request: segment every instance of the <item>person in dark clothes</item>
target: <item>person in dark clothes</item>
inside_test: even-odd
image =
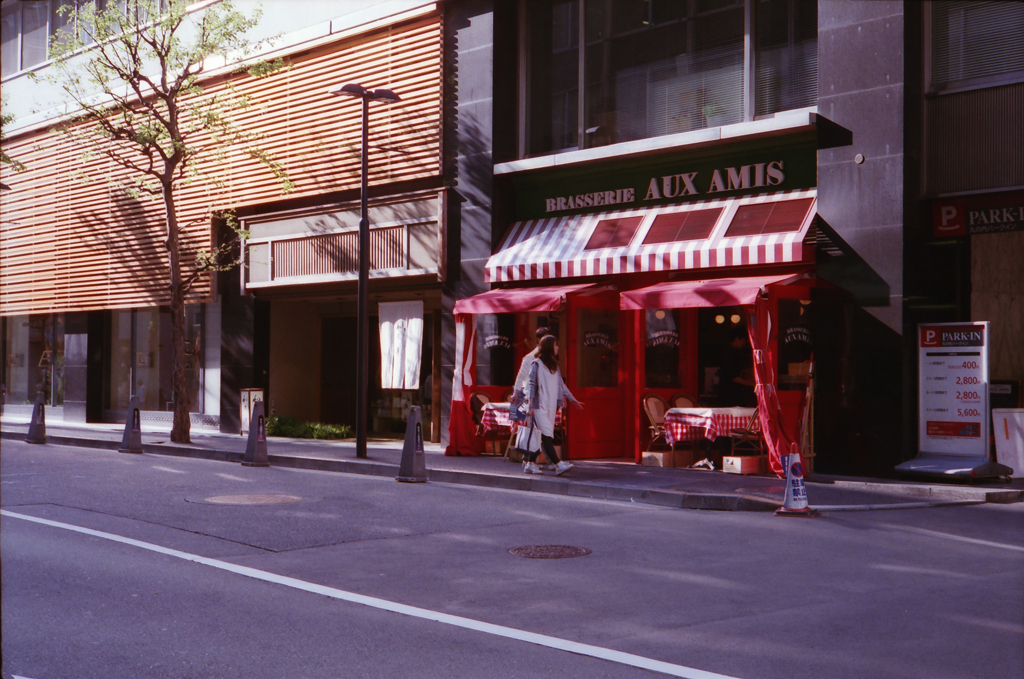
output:
[[[757,403],[754,390],[755,384],[753,373],[752,355],[746,328],[735,328],[731,331],[729,342],[723,353],[719,384],[720,406],[756,407]]]

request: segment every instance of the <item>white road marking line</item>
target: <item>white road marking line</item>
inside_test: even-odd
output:
[[[250,482],[253,480],[246,478],[242,477],[225,473],[216,473],[213,475],[229,480],[246,482]]]
[[[174,473],[183,474],[187,474],[188,472],[176,469],[160,466],[155,465],[150,468],[157,470]]]
[[[884,527],[916,533],[929,536],[968,543],[994,547],[1014,551],[1024,552],[1024,546],[1012,545],[962,536],[943,532],[920,528],[904,526],[893,524],[878,524],[882,527]]]
[[[451,615],[345,591],[185,552],[108,533],[4,510],[0,510],[1,515],[101,538],[223,570],[247,577],[369,607],[533,644],[688,679],[735,679],[737,678],[656,660],[636,655],[457,616]]]

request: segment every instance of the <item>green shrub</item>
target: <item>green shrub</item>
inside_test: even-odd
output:
[[[350,438],[353,434],[351,428],[347,425],[338,425],[315,422],[311,423],[299,422],[292,416],[285,416],[281,417],[273,416],[266,419],[266,431],[268,436],[275,436],[295,438],[334,439]]]

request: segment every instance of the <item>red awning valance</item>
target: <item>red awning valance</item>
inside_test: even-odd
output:
[[[734,267],[812,262],[811,247],[803,247],[816,214],[816,188],[766,194],[706,200],[692,203],[563,216],[516,222],[510,227],[498,251],[485,264],[485,280],[489,282],[540,280],[675,270],[719,270]]]
[[[586,288],[593,287],[593,283],[571,285],[501,289],[492,290],[455,302],[454,314],[513,313],[519,312],[556,311],[564,304],[566,295]]]
[[[800,277],[791,273],[782,275],[688,281],[670,281],[635,290],[622,292],[620,296],[620,309],[627,310],[667,308],[717,307],[753,304],[761,289],[768,285],[777,284],[796,279]]]

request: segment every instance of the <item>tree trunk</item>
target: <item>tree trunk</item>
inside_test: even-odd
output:
[[[170,439],[176,443],[190,443],[190,407],[185,355],[186,330],[185,325],[185,292],[182,279],[180,257],[180,244],[172,184],[165,182],[162,187],[166,215],[167,231],[166,245],[169,259],[171,331],[172,368],[173,418]]]

